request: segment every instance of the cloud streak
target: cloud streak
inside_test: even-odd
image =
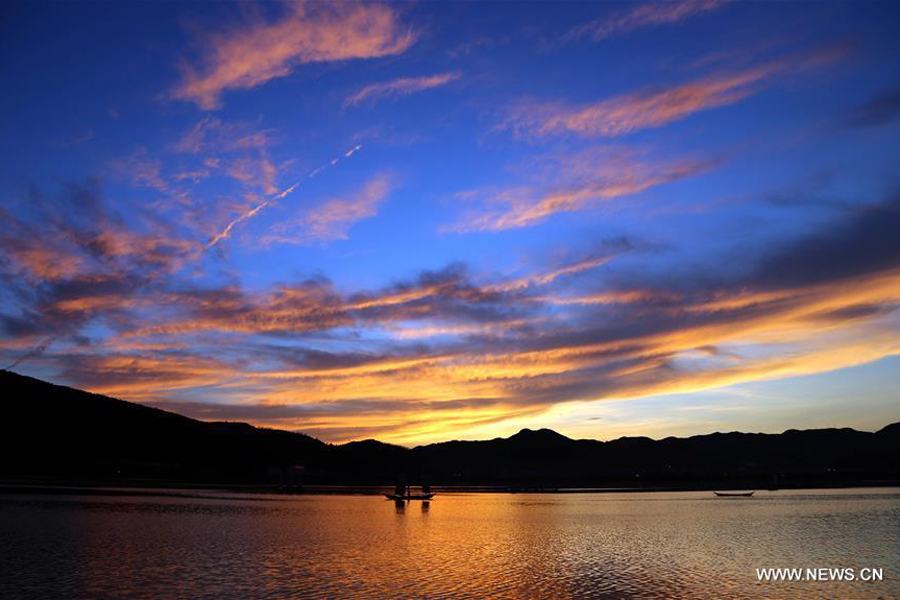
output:
[[[846,121],[848,125],[855,127],[875,127],[885,125],[897,121],[900,117],[900,87],[881,92],[867,102],[855,109]]]
[[[715,166],[716,161],[684,160],[678,163],[657,165],[625,152],[601,151],[587,151],[553,159],[549,162],[559,166],[552,170],[552,180],[478,194],[480,207],[467,211],[457,223],[445,228],[446,232],[498,231],[533,226],[557,214],[580,211],[595,205],[634,195],[660,185],[677,181],[706,171]]]
[[[368,85],[346,98],[343,104],[345,108],[367,102],[374,104],[379,101],[405,96],[430,89],[443,86],[460,78],[460,74],[451,72],[427,76],[408,78],[400,78],[386,82]]]
[[[158,294],[150,304],[177,307],[178,321],[129,330],[117,348],[87,354],[58,352],[39,358],[49,364],[66,365],[66,380],[95,390],[164,405],[170,396],[178,408],[179,391],[202,386],[216,388],[221,404],[213,409],[183,405],[193,414],[248,419],[258,424],[301,429],[335,441],[357,438],[376,429],[383,438],[406,442],[443,437],[450,425],[455,431],[488,432],[505,421],[545,411],[564,402],[696,391],[730,384],[816,372],[856,364],[899,352],[896,306],[900,303],[900,263],[887,258],[870,267],[866,248],[838,268],[826,268],[832,254],[814,252],[819,237],[845,249],[882,229],[894,225],[896,207],[887,205],[875,217],[787,245],[759,258],[759,269],[738,281],[674,286],[661,279],[641,291],[617,286],[601,274],[611,256],[593,255],[551,268],[520,286],[518,278],[477,284],[461,267],[424,273],[412,280],[366,294],[342,294],[326,281],[312,280],[257,296],[229,288]],[[390,325],[426,325],[420,336],[398,335],[387,340],[355,338],[352,350],[324,351],[303,347],[301,335],[349,329],[361,332]],[[806,271],[817,256],[817,276],[806,280],[770,273],[771,261]],[[562,292],[606,285],[606,293],[580,297],[577,303],[553,303]],[[261,335],[295,340],[291,346],[252,343]]]
[[[309,3],[300,1],[288,4],[280,17],[270,21],[258,18],[226,31],[208,34],[202,41],[202,53],[198,66],[188,63],[182,64],[182,82],[169,94],[172,98],[190,101],[207,110],[220,108],[223,91],[255,88],[273,79],[286,77],[300,64],[375,58],[403,53],[414,42],[415,34],[401,25],[397,13],[392,7],[374,4],[339,3]]]
[[[525,102],[513,107],[498,129],[511,131],[523,137],[544,137],[553,135],[570,134],[587,137],[617,137],[648,129],[659,128],[705,110],[734,104],[755,93],[781,76],[800,73],[808,69],[832,62],[843,53],[839,49],[817,54],[772,62],[752,68],[730,73],[717,74],[674,86],[658,89],[647,89],[621,95],[587,105],[571,106],[560,103],[543,103]]]
[[[595,20],[571,29],[563,38],[564,42],[585,38],[598,41],[625,34],[644,28],[678,22],[700,14],[718,9],[724,2],[720,0],[676,0],[665,2],[651,2],[638,4],[629,10]]]
[[[373,217],[394,187],[391,177],[383,174],[375,177],[358,191],[347,197],[330,199],[315,207],[307,210],[297,219],[276,224],[269,233],[262,237],[262,242],[268,243],[311,244],[346,239],[350,228],[359,221]]]
[[[301,183],[318,175],[325,169],[336,165],[343,160],[348,159],[363,147],[359,144],[323,165],[311,171],[287,188],[243,212],[229,221],[223,229],[217,233],[204,245],[203,249],[208,250],[230,236],[233,229],[241,223],[250,219],[266,208],[271,206],[293,193]],[[319,227],[324,229],[327,218],[321,217],[319,221]],[[336,218],[331,218],[332,225],[340,220]],[[365,210],[357,206],[357,210]],[[271,186],[267,186],[267,192]]]
[[[172,301],[196,307],[188,320],[165,327],[136,332],[138,336],[184,336],[210,332],[250,335],[381,328],[397,333],[387,344],[358,340],[356,348],[373,343],[369,351],[340,352],[266,351],[267,361],[280,360],[281,368],[254,369],[244,365],[236,385],[262,399],[257,405],[236,405],[234,415],[256,415],[258,424],[301,428],[337,442],[376,429],[383,438],[404,441],[435,439],[449,426],[487,432],[507,420],[535,414],[565,402],[690,392],[739,383],[829,370],[899,353],[896,306],[900,305],[900,268],[890,232],[900,212],[893,199],[853,219],[763,253],[757,260],[757,268],[736,281],[680,277],[677,285],[665,278],[641,277],[647,288],[629,288],[602,274],[608,263],[632,245],[613,244],[607,251],[559,264],[533,276],[478,283],[459,265],[370,293],[344,295],[324,281],[310,281],[258,299],[231,289],[184,295]],[[234,367],[224,366],[217,377],[214,367],[183,373],[173,366],[165,367],[167,386],[178,386],[180,381],[233,379]],[[130,393],[125,381],[115,384],[118,393]],[[144,389],[147,380],[142,376],[134,389]],[[438,421],[440,431],[425,423]],[[227,415],[227,406],[215,409]]]
[[[0,362],[36,376],[203,416],[303,430],[333,441],[372,436],[405,443],[508,434],[519,427],[562,426],[607,436],[606,423],[573,426],[575,415],[644,414],[655,400],[610,408],[599,401],[688,392],[844,367],[900,353],[900,197],[893,194],[900,99],[885,77],[890,72],[889,25],[871,11],[787,6],[774,21],[769,8],[702,0],[480,11],[476,5],[436,13],[430,5],[342,1],[228,4],[195,18],[187,39],[173,34],[172,15],[157,14],[132,38],[152,53],[134,59],[120,86],[107,85],[122,61],[52,43],[37,55],[29,50],[55,35],[51,26],[12,43],[36,84],[12,91],[4,193],[0,218]],[[759,425],[774,427],[825,380],[775,384]],[[871,366],[859,402],[887,414],[883,379],[894,361]],[[860,54],[839,64],[843,49],[810,46],[838,36],[860,36]],[[46,118],[54,97],[97,109],[76,111],[63,121]],[[74,73],[97,72],[73,86],[41,67],[47,63]],[[141,21],[92,10],[100,29]],[[821,404],[820,420],[844,413],[855,398]],[[429,120],[428,101],[453,96],[454,109]],[[543,41],[578,26],[552,50]],[[165,56],[183,57],[182,71],[168,70]],[[658,399],[675,411],[694,399]],[[431,30],[426,48],[413,48],[419,32]],[[367,145],[363,161],[340,165],[360,151],[359,141]],[[97,132],[88,145],[70,134]],[[705,428],[713,410],[691,422]],[[833,376],[849,384],[860,372]]]

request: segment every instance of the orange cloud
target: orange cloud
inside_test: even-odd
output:
[[[376,296],[372,298],[366,298],[352,302],[346,305],[347,310],[360,310],[372,308],[377,308],[400,305],[431,297],[448,289],[455,283],[451,281],[428,286],[415,287],[411,289]]]
[[[403,53],[413,42],[414,35],[400,25],[398,15],[392,7],[373,4],[335,3],[309,3],[300,1],[289,5],[282,17],[272,22],[256,20],[241,28],[210,34],[206,40],[200,67],[184,64],[182,83],[171,92],[171,97],[190,101],[207,110],[219,107],[221,94],[227,90],[250,89],[276,78],[288,76],[298,64],[373,58]]]
[[[668,88],[643,90],[618,96],[592,104],[578,106],[526,103],[517,106],[499,127],[524,136],[544,136],[572,133],[582,136],[615,137],[646,129],[658,128],[704,110],[733,104],[756,92],[764,85],[768,84],[777,76],[795,73],[833,61],[843,53],[840,48],[815,54],[778,61],[737,72],[714,75]]]
[[[469,211],[459,222],[444,229],[451,232],[495,231],[532,226],[555,214],[582,210],[597,203],[637,194],[656,186],[676,181],[708,170],[714,163],[707,161],[685,161],[679,164],[657,166],[623,155],[587,153],[564,159],[576,163],[590,162],[590,168],[566,166],[557,175],[560,179],[549,183],[511,188],[492,193],[481,201],[485,207]]]
[[[542,297],[540,300],[551,304],[570,305],[598,305],[644,303],[653,302],[676,302],[682,299],[682,296],[676,293],[663,291],[638,289],[634,290],[618,290],[593,294],[587,296],[565,297]]]
[[[693,298],[663,293],[663,306],[646,305],[633,315],[632,327],[597,323],[568,328],[550,319],[538,324],[541,334],[517,338],[504,328],[494,330],[490,324],[421,331],[399,329],[394,332],[398,340],[425,335],[464,335],[490,332],[498,337],[495,344],[456,344],[431,352],[413,345],[406,354],[361,354],[347,361],[334,356],[289,368],[253,368],[178,356],[115,355],[92,362],[86,375],[97,379],[90,389],[140,400],[199,385],[221,387],[223,396],[240,399],[231,410],[256,424],[301,429],[338,442],[377,432],[382,439],[410,443],[500,431],[510,419],[533,418],[563,403],[694,392],[732,384],[812,373],[858,364],[900,352],[900,338],[896,334],[896,313],[866,313],[857,318],[844,318],[854,307],[900,303],[900,273],[895,270],[778,291],[739,289]],[[205,326],[233,332],[302,331],[302,323],[342,315],[340,300],[318,288],[284,289],[263,304],[247,303],[234,293],[194,298],[207,318],[167,332],[181,335]],[[585,304],[653,302],[660,294],[636,291],[582,298]],[[699,354],[715,357],[724,346],[728,359],[694,367],[676,367],[678,357]],[[421,300],[422,294],[383,296],[386,306]],[[344,303],[343,309],[367,310],[371,305]],[[832,322],[822,320],[826,315],[839,315]],[[680,303],[682,312],[665,303]],[[430,288],[425,295],[440,293]],[[139,347],[154,348],[143,341]]]
[[[283,287],[262,296],[246,296],[236,289],[227,288],[205,292],[186,293],[162,295],[157,301],[169,303],[188,313],[186,317],[157,325],[148,325],[139,328],[131,334],[139,336],[160,335],[181,335],[198,332],[213,331],[236,333],[256,333],[320,331],[351,324],[351,320],[342,308],[339,298],[327,287],[312,283],[290,287]]]
[[[699,14],[717,9],[723,4],[723,0],[680,0],[667,2],[653,2],[640,4],[629,10],[609,17],[600,18],[572,29],[564,37],[564,42],[585,37],[598,41],[646,27],[677,22]]]
[[[459,73],[444,73],[435,75],[410,78],[400,78],[387,82],[368,85],[347,98],[344,102],[344,107],[356,105],[366,101],[374,102],[384,99],[403,96],[445,85],[460,78]]]
[[[23,286],[35,299],[21,314],[0,314],[0,327],[20,343],[0,345],[0,356],[16,365],[26,359],[48,370],[56,368],[68,383],[141,401],[187,398],[199,387],[215,390],[216,407],[176,404],[172,407],[218,418],[242,418],[258,424],[306,430],[333,441],[372,436],[405,443],[506,433],[513,424],[530,427],[564,404],[702,391],[727,385],[827,371],[900,353],[900,263],[896,250],[899,198],[842,217],[807,237],[789,240],[759,253],[741,276],[716,276],[714,272],[671,274],[629,274],[624,280],[639,281],[644,288],[615,283],[622,275],[602,266],[633,245],[619,239],[591,253],[521,276],[477,281],[459,264],[367,293],[343,294],[322,278],[248,293],[237,286],[200,290],[168,277],[166,257],[180,252],[178,244],[131,232],[66,228],[57,237],[82,248],[85,264],[95,269],[79,276]],[[13,249],[33,235],[25,224],[10,219],[10,230],[0,237],[0,250]],[[101,341],[74,337],[89,323],[109,324],[114,332]],[[572,180],[591,175],[587,159],[562,169]],[[128,276],[119,265],[136,269]]]
[[[30,277],[40,280],[53,281],[71,278],[82,272],[84,265],[83,257],[55,248],[46,246],[35,240],[31,243],[21,240],[17,240],[15,246],[11,244],[5,248],[5,252],[12,257],[19,267],[28,273]]]
[[[605,256],[594,257],[583,260],[561,267],[540,275],[524,277],[500,284],[489,286],[486,289],[490,290],[509,291],[550,284],[558,278],[596,268],[604,265],[611,261],[613,257],[612,255],[603,255]]]
[[[193,356],[187,357],[148,357],[135,354],[116,354],[106,356],[82,357],[79,365],[73,369],[72,376],[76,378],[90,378],[93,382],[85,388],[89,391],[116,396],[132,400],[145,400],[156,399],[168,392],[220,383],[226,378],[229,365],[220,361]]]

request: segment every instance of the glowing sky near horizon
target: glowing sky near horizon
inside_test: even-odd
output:
[[[779,431],[794,427],[849,426],[875,430],[900,416],[900,4],[879,2],[757,3],[678,0],[664,3],[4,3],[0,20],[0,273],[0,361],[17,372],[206,419],[233,420],[304,432],[334,442],[373,437],[402,444],[508,435],[523,427],[550,427],[573,437],[666,436],[725,430]]]

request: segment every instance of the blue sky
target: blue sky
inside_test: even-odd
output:
[[[0,356],[8,369],[206,419],[231,419],[306,432],[333,442],[371,437],[403,443],[508,435],[522,427],[550,427],[577,437],[690,434],[718,429],[767,431],[832,425],[876,429],[899,417],[900,198],[896,165],[900,156],[900,8],[894,3],[765,3],[677,0],[664,3],[6,3],[0,21],[0,129],[0,271]]]

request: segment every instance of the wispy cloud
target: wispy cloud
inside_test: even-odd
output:
[[[884,91],[875,96],[852,112],[846,123],[855,127],[872,127],[884,125],[900,119],[900,88]]]
[[[525,102],[513,107],[508,116],[498,127],[526,137],[556,135],[570,133],[583,136],[616,137],[647,129],[657,128],[686,118],[698,112],[735,103],[755,93],[778,77],[832,62],[843,53],[840,49],[806,56],[776,61],[741,71],[714,75],[679,85],[660,89],[648,89],[617,96],[592,104],[573,106],[560,103],[545,103]]]
[[[127,224],[105,198],[95,181],[67,186],[57,198],[34,193],[32,199],[33,213],[26,220],[3,213],[6,228],[0,238],[0,269],[5,283],[5,293],[18,301],[6,305],[0,317],[0,332],[16,338],[52,335],[53,339],[75,335],[86,324],[97,319],[108,319],[112,322],[134,303],[131,299],[172,274],[196,244],[176,234],[166,225],[136,216]]]
[[[273,243],[307,244],[346,239],[350,228],[357,222],[375,216],[380,206],[394,187],[394,182],[390,176],[382,174],[372,179],[358,191],[346,197],[333,198],[307,211],[296,220],[276,225],[270,234],[263,237],[263,242]]]
[[[277,138],[273,129],[259,129],[252,122],[242,121],[224,121],[219,118],[206,115],[183,134],[171,147],[174,152],[193,154],[218,154],[265,150],[275,144]]]
[[[221,105],[221,94],[227,90],[250,89],[276,78],[288,76],[298,64],[373,58],[403,53],[416,39],[412,32],[401,25],[397,12],[393,7],[374,4],[332,3],[309,3],[301,1],[288,5],[281,17],[273,21],[255,19],[230,30],[210,34],[203,40],[203,51],[199,67],[186,62],[182,66],[182,82],[171,93],[171,97],[194,102],[203,109],[214,109]]]
[[[576,27],[570,30],[564,37],[564,42],[587,37],[597,41],[628,33],[638,29],[664,24],[677,22],[699,14],[715,10],[723,4],[723,0],[677,0],[662,2],[649,2],[640,4],[626,11],[603,17]]]
[[[445,85],[460,78],[460,74],[452,72],[427,76],[408,78],[400,78],[386,82],[373,84],[366,86],[347,98],[344,102],[344,107],[354,106],[367,101],[373,103],[386,99],[404,96]]]
[[[198,386],[217,388],[224,399],[214,418],[245,418],[259,424],[302,429],[333,441],[370,435],[406,442],[487,433],[511,419],[537,415],[565,402],[691,392],[744,382],[821,372],[900,353],[897,330],[900,277],[897,229],[900,203],[896,198],[831,224],[815,234],[760,251],[740,277],[635,275],[644,287],[630,288],[603,274],[608,260],[631,246],[620,242],[523,277],[480,280],[458,264],[369,292],[345,294],[321,278],[249,293],[236,286],[196,290],[143,286],[117,272],[69,276],[43,285],[32,305],[17,318],[2,314],[0,329],[22,344],[0,346],[0,357],[10,362],[22,356],[57,368],[66,382],[136,400],[188,399]],[[62,339],[36,355],[53,331],[78,331],[100,315],[114,317],[118,334],[104,346],[80,350]],[[304,344],[304,336],[333,334],[338,330],[354,332],[332,352]],[[124,251],[128,261],[139,261],[136,245]],[[120,252],[96,250],[102,257]],[[365,337],[374,328],[377,340]]]
[[[244,157],[234,159],[228,162],[225,169],[228,175],[248,187],[260,189],[264,194],[271,195],[276,194],[278,190],[275,184],[278,170],[271,161],[264,156],[260,158]]]
[[[231,219],[224,228],[214,235],[204,246],[204,250],[208,250],[223,240],[228,238],[235,227],[254,216],[264,209],[291,195],[302,183],[318,175],[325,170],[330,168],[351,157],[362,148],[361,143],[340,155],[334,157],[327,163],[322,165],[306,174],[291,185],[278,193],[260,202],[254,202],[252,206],[241,207],[239,214]],[[264,176],[262,182],[265,190],[268,194],[276,191],[274,184],[275,170],[267,160],[248,163],[257,167]],[[229,171],[230,175],[240,181],[248,182],[253,181],[252,177],[245,180],[242,171]]]
[[[552,162],[558,165],[550,179],[527,185],[474,194],[482,207],[467,211],[458,222],[443,229],[449,232],[494,231],[532,226],[555,214],[582,210],[595,204],[636,194],[656,186],[676,181],[705,171],[716,165],[716,161],[683,161],[672,164],[655,164],[629,154],[602,150],[584,152],[557,158]]]
[[[559,267],[548,272],[524,277],[487,288],[506,291],[517,290],[547,285],[552,283],[561,277],[577,274],[606,265],[616,256],[611,252],[585,258],[574,263]],[[631,249],[629,245],[619,250]]]
[[[566,53],[575,57],[564,78],[548,73],[561,60],[533,62],[528,45],[540,41],[534,11],[500,11],[472,30],[452,32],[465,46],[413,55],[405,3],[333,2],[239,3],[212,12],[176,80],[157,81],[152,56],[110,98],[102,80],[71,91],[96,98],[96,107],[71,124],[41,123],[42,106],[28,108],[28,89],[18,96],[13,134],[34,130],[34,139],[11,144],[5,165],[16,172],[0,208],[0,363],[65,383],[220,419],[236,419],[315,433],[332,442],[374,435],[402,442],[507,434],[513,427],[552,423],[574,403],[684,392],[845,367],[900,352],[900,196],[874,197],[896,183],[891,166],[900,95],[884,81],[887,55],[846,62],[851,79],[828,67],[838,53],[801,54],[809,40],[842,32],[831,25],[770,43],[811,11],[799,7],[771,32],[771,14],[709,1],[599,5],[584,20],[605,17],[572,31]],[[430,126],[420,118],[360,119],[367,106],[398,106],[469,91],[466,110]],[[571,79],[597,70],[574,46],[639,34],[647,49],[635,55],[631,44],[603,43],[603,60],[624,66],[606,88]],[[659,128],[678,123],[706,128],[711,110],[730,131],[725,147],[749,149],[718,173],[722,139],[702,135],[654,137]],[[506,133],[529,139],[477,146],[479,122],[492,113]],[[162,113],[148,114],[133,102],[149,85],[180,101]],[[717,31],[694,31],[693,24],[717,25],[722,17],[749,18],[724,46]],[[436,214],[449,231],[506,231],[502,234],[429,237]],[[405,211],[394,171],[409,179],[409,194],[427,204]],[[501,75],[475,90],[464,85],[487,64]],[[813,96],[825,96],[844,86],[809,116],[797,111]],[[887,31],[851,18],[845,33]],[[428,200],[468,189],[425,216]],[[111,101],[128,105],[115,123],[103,113]],[[346,103],[346,118],[328,119],[328,102]],[[854,156],[834,167],[835,152],[851,141]],[[525,86],[539,95],[508,110]],[[165,22],[151,32],[168,54]],[[688,27],[661,46],[652,35]],[[75,68],[85,56],[46,56]],[[270,92],[263,103],[230,102]],[[372,146],[343,169],[361,142]],[[862,402],[878,399],[874,388],[861,391]],[[354,78],[336,76],[353,61]],[[292,86],[316,73],[315,85]],[[67,181],[84,167],[92,176]],[[52,93],[54,78],[36,82]],[[416,7],[408,17],[432,18]],[[826,132],[815,123],[846,129]],[[47,160],[28,160],[49,149]]]
[[[74,135],[64,139],[51,141],[50,144],[57,147],[63,147],[80,146],[96,138],[96,135],[92,129],[88,129],[85,133],[78,135]]]

